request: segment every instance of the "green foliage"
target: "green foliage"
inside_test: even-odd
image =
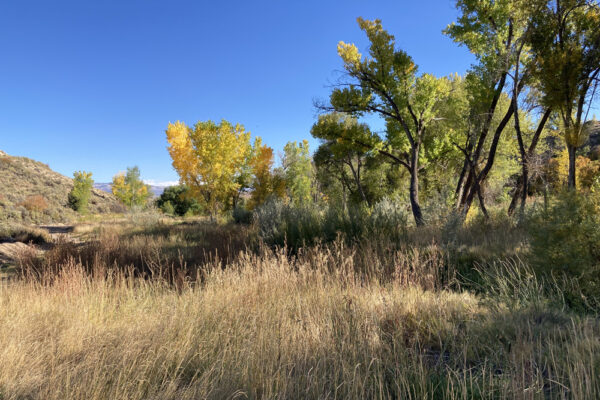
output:
[[[577,283],[578,293],[566,293],[570,305],[577,307],[600,307],[600,212],[598,200],[594,196],[581,194],[571,191],[566,191],[557,196],[547,210],[539,210],[533,214],[528,224],[531,236],[530,251],[530,261],[538,273],[558,279],[573,279]]]
[[[342,186],[343,194],[336,193],[336,199],[329,196],[330,200],[341,200],[344,204],[347,196],[356,203],[364,201],[371,205],[372,200],[367,194],[364,173],[369,154],[370,143],[378,139],[370,131],[366,124],[359,124],[357,120],[351,116],[339,113],[333,113],[320,116],[318,121],[311,129],[312,136],[321,139],[321,144],[313,156],[317,172],[317,179],[330,194],[334,192],[331,180],[337,180]]]
[[[438,147],[445,142],[435,129],[431,129],[438,118],[439,106],[448,97],[451,87],[451,81],[447,78],[437,78],[429,74],[417,75],[417,68],[412,59],[407,53],[395,47],[395,37],[383,29],[380,20],[371,21],[358,18],[358,23],[369,39],[369,55],[364,57],[354,44],[339,42],[338,51],[349,79],[345,87],[334,89],[330,96],[331,110],[358,116],[366,114],[374,114],[386,119],[386,140],[379,140],[376,135],[365,135],[364,149],[379,153],[395,164],[401,165],[407,169],[411,178],[409,195],[414,218],[417,225],[422,225],[424,221],[419,201],[419,171],[428,162],[434,161],[441,152]],[[347,131],[355,133],[356,129]]]
[[[384,199],[370,207],[364,205],[348,207],[344,209],[330,205],[325,207],[311,203],[297,206],[279,201],[270,201],[255,210],[254,220],[260,237],[268,244],[274,246],[286,246],[293,250],[319,243],[332,242],[340,236],[350,243],[360,240],[393,242],[398,245],[406,238],[408,221],[406,208],[389,199]]]
[[[152,195],[148,185],[144,184],[140,177],[140,169],[135,165],[134,167],[128,167],[126,174],[121,173],[114,176],[112,184],[112,192],[123,204],[130,208],[143,208]]]
[[[295,141],[287,143],[284,148],[284,153],[283,166],[285,174],[285,180],[289,198],[296,205],[305,204],[312,201],[314,193],[314,188],[313,184],[314,172],[312,161],[309,151],[308,141],[304,140],[299,143]]]
[[[232,215],[235,223],[240,224],[245,224],[247,225],[251,223],[253,218],[253,214],[252,211],[246,209],[246,208],[242,206],[238,206],[233,209]]]
[[[69,205],[72,209],[81,213],[88,213],[88,203],[90,198],[93,185],[92,173],[83,171],[74,171],[73,187],[68,196],[68,201]]]
[[[191,196],[190,189],[184,185],[178,185],[176,186],[171,186],[166,188],[163,192],[156,200],[156,206],[165,214],[181,216],[199,214],[202,210],[200,205],[196,199]]]

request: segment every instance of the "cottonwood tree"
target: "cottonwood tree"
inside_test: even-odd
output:
[[[311,157],[309,151],[309,146],[308,141],[304,140],[301,142],[288,142],[284,147],[284,156],[282,161],[285,178],[285,183],[289,197],[292,203],[296,205],[302,205],[312,201],[314,193],[314,187],[313,182],[314,174],[314,170]]]
[[[113,193],[122,203],[131,208],[145,206],[148,200],[152,196],[148,185],[144,184],[140,177],[140,169],[135,165],[134,167],[128,167],[126,173],[119,173],[113,177],[111,188]]]
[[[366,34],[370,42],[368,56],[363,57],[355,45],[342,42],[338,43],[338,52],[344,64],[345,78],[340,87],[334,89],[330,96],[330,105],[318,105],[321,110],[347,113],[357,117],[369,113],[383,117],[386,122],[386,137],[380,140],[374,137],[367,144],[372,151],[377,151],[387,157],[390,161],[406,168],[410,176],[409,197],[415,223],[419,226],[425,223],[419,199],[419,173],[425,160],[423,156],[423,148],[436,142],[431,139],[428,129],[436,119],[436,107],[447,95],[450,87],[448,79],[435,77],[429,74],[417,75],[417,67],[410,56],[405,52],[395,48],[395,37],[383,29],[380,20],[371,21],[358,18],[358,24]]]
[[[238,178],[244,172],[242,167],[248,164],[248,160],[251,156],[250,132],[246,132],[243,126],[238,124],[234,125],[224,120],[218,124],[210,120],[205,122],[199,121],[192,127],[188,127],[184,122],[169,123],[166,132],[169,153],[172,159],[172,165],[179,175],[181,182],[189,187],[192,195],[201,201],[213,219],[239,189],[241,184]]]
[[[272,147],[262,144],[262,139],[258,138],[254,141],[253,151],[253,155],[249,163],[252,175],[251,180],[251,194],[249,202],[249,208],[253,209],[259,206],[268,200],[270,196],[283,197],[285,188],[283,180],[278,180],[273,172],[274,156]]]
[[[552,1],[537,1],[538,8],[532,18],[533,23],[531,39],[531,46],[535,61],[535,74],[540,83],[546,104],[559,112],[569,157],[568,187],[575,189],[576,185],[576,151],[586,140],[589,133],[585,123],[588,117],[590,106],[593,101],[600,76],[600,7],[597,1],[581,0],[554,0]]]
[[[532,66],[529,41],[531,36],[532,18],[538,7],[534,2],[526,0],[499,0],[495,1],[459,0],[457,6],[461,13],[458,21],[448,26],[444,32],[458,43],[467,47],[478,59],[467,76],[469,92],[471,99],[471,109],[465,117],[474,121],[473,127],[461,149],[464,155],[463,169],[456,186],[456,207],[465,216],[477,195],[484,211],[482,193],[482,188],[491,171],[495,161],[501,137],[507,127],[514,126],[518,140],[522,169],[522,185],[527,185],[527,157],[535,148],[550,111],[546,109],[540,115],[536,139],[531,142],[530,151],[526,150],[519,122],[520,98],[532,77]],[[527,189],[520,188],[526,197]],[[509,97],[508,102],[502,100]]]
[[[81,213],[86,213],[88,210],[88,203],[90,198],[93,185],[92,173],[83,171],[74,171],[73,187],[68,196],[68,202],[71,208]]]
[[[347,190],[350,194],[358,194],[361,200],[370,206],[371,202],[367,195],[363,182],[363,175],[367,154],[370,148],[374,148],[376,143],[372,143],[374,136],[367,125],[359,123],[356,118],[341,113],[333,113],[319,116],[318,122],[314,124],[311,130],[312,136],[322,141],[314,156],[315,165],[319,168],[324,168],[336,175],[342,185],[344,194]]]

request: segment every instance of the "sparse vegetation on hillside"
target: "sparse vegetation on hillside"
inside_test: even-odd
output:
[[[77,214],[69,205],[68,196],[73,187],[73,180],[51,170],[48,165],[23,157],[16,157],[0,153],[0,220],[9,223],[29,223],[62,222],[77,218]],[[92,189],[89,201],[89,210],[93,213],[105,213],[121,211],[121,207],[113,196],[109,194],[96,189]]]

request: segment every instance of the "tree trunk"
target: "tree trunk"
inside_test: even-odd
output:
[[[512,102],[502,120],[499,124],[494,134],[490,148],[487,161],[481,172],[477,173],[471,168],[472,184],[466,188],[465,194],[466,192],[465,200],[462,206],[462,212],[464,218],[467,214],[475,197],[480,189],[481,184],[485,181],[494,163],[497,149],[501,134],[509,121],[512,117],[514,110],[513,104]]]
[[[410,198],[411,208],[415,222],[417,226],[424,226],[424,221],[420,204],[419,205],[418,170],[418,164],[419,144],[415,145],[411,151],[410,180]]]
[[[362,199],[369,206],[371,205],[369,200],[367,198],[362,185],[361,181],[360,172],[361,166],[360,155],[358,159],[357,168],[355,169],[353,165],[350,155],[348,157],[348,164],[350,168],[354,178],[357,188]]]
[[[513,215],[519,198],[521,198],[522,182],[522,174],[518,179],[517,183],[515,186],[515,190],[512,197],[511,202],[508,208],[507,212],[509,216]]]
[[[518,199],[521,198],[521,210],[523,213],[526,202],[528,193],[528,163],[533,155],[542,133],[551,113],[551,109],[548,108],[544,113],[535,132],[526,154],[524,151],[524,147],[522,144],[522,135],[518,121],[515,121],[515,125],[516,131],[519,141],[521,153],[522,171],[521,175],[518,179],[512,199],[508,209],[508,214],[510,217],[514,213]]]
[[[465,181],[467,172],[469,167],[469,162],[467,159],[466,155],[464,160],[463,167],[459,176],[455,193],[455,208],[460,207],[465,185]]]
[[[527,160],[525,160],[522,165],[523,175],[522,191],[521,196],[520,212],[522,216],[524,214],[528,193],[528,167]]]
[[[484,196],[483,195],[481,185],[478,190],[478,197],[481,210],[485,218],[485,219],[489,219],[489,215],[486,207],[485,204]]]
[[[576,189],[576,147],[569,144],[567,144],[568,153],[569,159],[569,163],[568,186],[569,189]]]

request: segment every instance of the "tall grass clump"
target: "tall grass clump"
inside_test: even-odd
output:
[[[139,279],[120,272],[91,276],[75,258],[65,263],[51,284],[22,280],[0,287],[0,392],[3,399],[198,399],[247,398],[262,399],[301,398],[456,399],[553,398],[591,399],[600,397],[600,328],[598,320],[574,316],[559,310],[523,306],[490,308],[476,295],[438,290],[427,291],[394,279],[384,283],[365,279],[341,256],[331,257],[334,248],[311,249],[291,259],[285,251],[245,252],[224,267],[208,268],[201,286],[184,282],[176,291],[162,279]],[[338,251],[346,255],[343,242],[338,242]]]
[[[327,243],[335,240],[340,236],[350,243],[365,240],[385,239],[386,243],[406,241],[408,221],[407,211],[397,203],[389,199],[385,199],[371,207],[364,206],[349,206],[344,208],[334,205],[323,205],[310,203],[305,205],[298,205],[288,204],[278,200],[268,202],[257,209],[254,215],[254,220],[260,237],[268,244],[274,246],[285,246],[294,249],[323,242]]]
[[[65,266],[77,263],[88,276],[108,276],[115,273],[121,273],[129,277],[161,279],[170,284],[180,285],[184,281],[200,279],[206,265],[219,265],[223,267],[237,258],[239,254],[253,245],[253,237],[248,230],[238,226],[222,226],[201,222],[170,224],[155,220],[154,213],[132,214],[130,226],[109,225],[91,233],[87,242],[77,244],[66,240],[59,241],[40,258],[35,252],[24,254],[17,262],[17,272],[20,277],[40,283],[51,283],[58,277]]]

